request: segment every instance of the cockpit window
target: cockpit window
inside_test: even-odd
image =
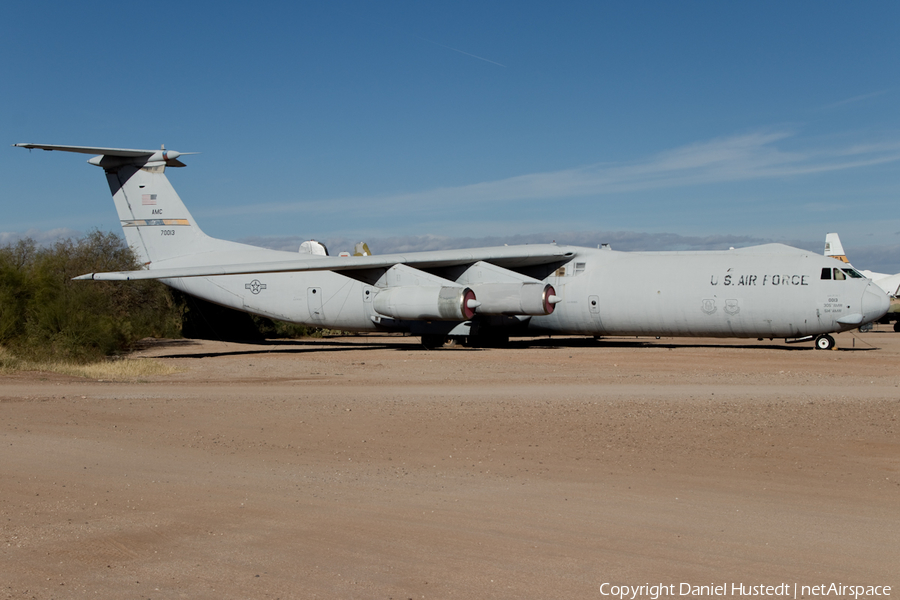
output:
[[[827,267],[822,269],[821,274],[821,280],[845,280],[849,277],[854,279],[861,278],[866,278],[859,272],[852,268],[829,268]]]

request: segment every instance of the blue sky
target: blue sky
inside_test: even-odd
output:
[[[601,242],[618,239],[620,249],[724,246],[776,239],[819,250],[828,231],[838,231],[856,267],[900,272],[900,5],[892,2],[845,3],[597,2],[548,3],[526,2],[337,2],[323,3],[236,3],[6,2],[0,10],[0,127],[8,144],[23,142],[171,149],[202,152],[185,160],[189,168],[168,170],[170,179],[207,234],[286,248],[307,237],[351,245],[357,239],[374,240],[373,249],[456,245],[500,240]],[[26,233],[39,238],[97,228],[120,232],[102,173],[82,156],[7,148],[0,163],[0,242]]]

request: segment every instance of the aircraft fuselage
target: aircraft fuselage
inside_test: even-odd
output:
[[[561,299],[550,315],[500,319],[476,317],[464,322],[389,320],[375,310],[373,300],[381,288],[334,271],[320,271],[171,279],[163,281],[183,291],[229,307],[278,319],[315,326],[354,331],[409,331],[415,334],[436,333],[463,335],[488,329],[506,330],[511,334],[563,333],[598,336],[619,335],[649,336],[774,337],[796,338],[850,329],[874,317],[885,301],[868,279],[822,279],[822,270],[836,268],[838,262],[807,251],[776,245],[717,252],[619,252],[606,249],[570,248],[572,255],[538,280],[551,284]],[[447,276],[443,269],[430,269],[427,274]],[[524,270],[533,276],[538,267]]]

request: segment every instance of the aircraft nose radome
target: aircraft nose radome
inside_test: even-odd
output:
[[[870,322],[879,319],[887,313],[890,305],[890,300],[887,294],[874,284],[870,282],[865,289],[861,303],[861,307],[864,319],[863,322]]]

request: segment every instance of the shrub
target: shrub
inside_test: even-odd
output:
[[[140,269],[132,252],[117,235],[96,231],[78,240],[62,240],[44,249],[27,239],[0,249],[0,343],[18,356],[34,360],[73,360],[83,362],[127,351],[136,340],[149,336],[176,337],[180,335],[181,310],[165,286],[155,281],[109,282],[72,281],[73,277],[90,272]]]
[[[120,282],[73,281],[73,277],[92,272],[135,270],[142,268],[133,253],[117,234],[95,231],[83,238],[62,240],[49,247],[39,247],[31,238],[0,248],[0,343],[18,359],[34,361],[66,361],[87,362],[128,351],[137,340],[146,337],[182,337],[228,340],[257,340],[321,335],[321,330],[257,316],[226,308],[180,293],[152,280]]]

